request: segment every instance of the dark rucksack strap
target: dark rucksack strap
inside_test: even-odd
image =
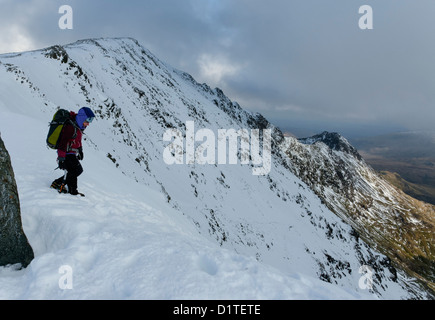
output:
[[[75,139],[77,136],[77,129],[81,130],[77,127],[77,126],[74,121],[70,120],[69,121],[71,125],[72,125],[74,129],[74,133],[72,137],[72,139]],[[71,147],[68,145],[67,144],[67,148],[66,152],[68,152],[72,151]]]

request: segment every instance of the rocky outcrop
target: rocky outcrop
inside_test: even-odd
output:
[[[291,162],[289,166],[294,174],[301,178],[323,201],[328,208],[353,227],[366,242],[390,258],[396,267],[405,270],[408,274],[421,280],[429,287],[433,298],[435,294],[435,247],[434,243],[435,219],[435,206],[414,199],[393,186],[368,165],[353,146],[344,138],[336,133],[323,133],[309,138],[299,139],[288,137],[282,147]]]
[[[0,266],[4,266],[14,264],[21,264],[22,267],[27,267],[34,257],[33,251],[23,230],[22,225],[19,198],[14,174],[9,155],[0,136]]]

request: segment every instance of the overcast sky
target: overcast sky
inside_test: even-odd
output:
[[[233,100],[239,102],[243,108],[261,113],[273,123],[285,129],[319,132],[324,130],[335,131],[351,136],[361,131],[368,133],[399,130],[435,130],[435,1],[429,0],[215,0],[0,0],[0,53],[38,49],[57,44],[67,44],[83,38],[128,36],[134,38],[164,61],[190,74],[199,82],[205,82],[214,87],[220,87]],[[70,5],[73,10],[73,30],[61,30],[57,24],[61,16],[58,12],[61,5]],[[373,30],[359,29],[359,7],[369,4],[373,10]]]

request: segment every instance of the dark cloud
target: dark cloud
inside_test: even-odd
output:
[[[435,29],[435,2],[431,0],[408,1],[404,0],[365,1],[349,0],[326,1],[322,0],[293,1],[283,0],[131,0],[127,1],[79,0],[62,1],[42,0],[0,0],[2,9],[0,13],[0,52],[12,51],[26,47],[39,48],[57,43],[64,44],[84,38],[129,36],[134,37],[163,60],[191,74],[199,81],[220,87],[233,99],[239,101],[244,108],[263,113],[266,117],[284,127],[298,125],[315,127],[319,131],[324,129],[349,131],[353,128],[376,128],[432,129],[435,113],[435,79],[435,40],[433,36]],[[74,10],[74,30],[60,30],[56,24],[60,16],[57,10],[61,4],[70,4]],[[374,17],[374,30],[359,30],[359,7],[364,4],[372,5]]]

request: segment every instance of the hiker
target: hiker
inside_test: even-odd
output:
[[[93,120],[95,116],[91,109],[87,107],[83,107],[77,113],[70,111],[70,121],[67,121],[64,126],[59,141],[57,151],[58,156],[57,160],[59,169],[66,171],[65,175],[53,181],[51,187],[65,193],[69,193],[73,195],[84,195],[78,192],[77,187],[77,178],[82,174],[83,169],[79,161],[83,160],[84,156],[82,144],[82,136],[83,132]],[[64,188],[65,185],[68,188]]]

